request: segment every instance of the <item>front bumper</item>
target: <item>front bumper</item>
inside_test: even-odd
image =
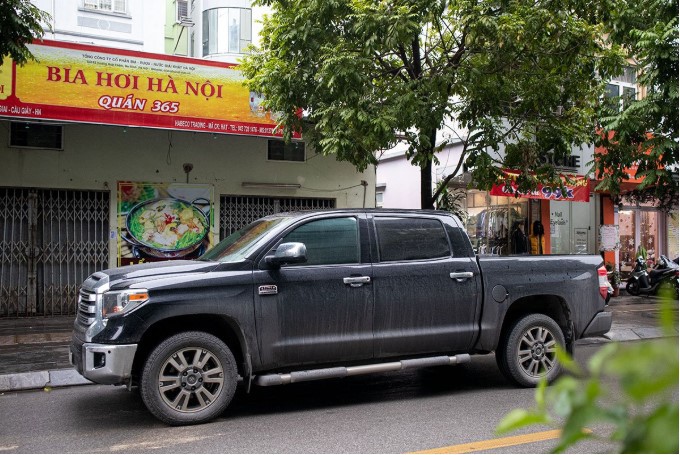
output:
[[[581,336],[581,338],[600,336],[610,331],[612,323],[612,314],[609,312],[598,312],[595,316],[590,323],[586,328]]]
[[[78,340],[74,338],[71,345],[69,354],[70,361],[81,375],[95,383],[104,384],[122,384],[130,381],[134,358],[138,345],[136,344],[116,345],[108,345],[93,343],[82,343]]]

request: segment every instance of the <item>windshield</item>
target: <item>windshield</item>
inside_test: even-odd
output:
[[[225,262],[237,262],[243,260],[251,251],[256,244],[270,229],[288,219],[284,217],[268,218],[258,220],[231,234],[199,258],[199,260]]]

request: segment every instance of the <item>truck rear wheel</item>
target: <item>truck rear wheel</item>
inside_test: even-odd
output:
[[[560,373],[562,369],[556,357],[556,350],[558,345],[564,348],[565,344],[564,334],[558,324],[551,318],[542,314],[530,314],[514,322],[505,333],[501,340],[496,352],[496,359],[500,369],[506,377],[521,386],[528,387],[536,386],[545,377],[549,382],[555,379]]]
[[[235,392],[237,380],[237,371],[235,359],[228,347],[219,338],[204,332],[184,332],[167,338],[153,350],[145,362],[140,383],[141,396],[149,411],[160,420],[171,425],[182,425],[203,423],[221,415],[229,404]]]

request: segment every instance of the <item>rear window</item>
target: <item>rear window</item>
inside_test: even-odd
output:
[[[378,240],[380,262],[423,260],[443,258],[451,256],[449,244],[442,222],[434,219],[416,218],[376,217],[374,221]]]

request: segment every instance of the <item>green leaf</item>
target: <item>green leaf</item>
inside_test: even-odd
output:
[[[551,424],[552,422],[548,415],[544,413],[529,411],[521,409],[515,409],[506,415],[501,421],[496,428],[496,434],[503,434],[523,428],[532,425],[542,424],[547,425]]]

